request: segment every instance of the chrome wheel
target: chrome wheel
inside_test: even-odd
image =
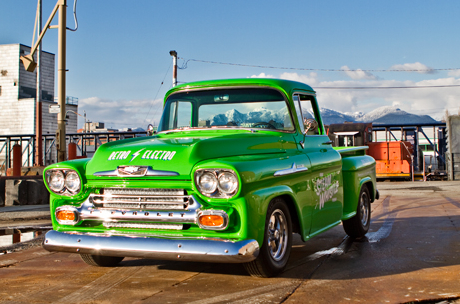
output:
[[[360,217],[361,223],[363,227],[367,227],[368,225],[370,208],[369,201],[368,193],[365,191],[364,190],[361,194],[360,199],[360,203],[359,201],[360,207],[359,205],[360,211]]]
[[[267,240],[267,244],[270,251],[271,256],[275,261],[279,261],[285,256],[288,243],[287,240],[287,235],[288,231],[286,218],[284,214],[280,209],[276,209],[271,214],[267,229],[268,236]]]
[[[356,211],[356,215],[348,219],[343,221],[343,226],[345,231],[350,237],[357,238],[361,238],[365,236],[369,229],[371,212],[370,197],[369,191],[367,185],[363,185],[359,194],[357,204]]]
[[[243,265],[251,276],[260,277],[272,277],[282,272],[285,268],[289,259],[292,245],[292,229],[291,214],[287,205],[283,199],[278,197],[272,200],[268,206],[265,218],[264,232],[263,234],[264,238],[262,243],[258,257],[254,260]]]

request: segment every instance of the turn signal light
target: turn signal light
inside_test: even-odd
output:
[[[58,222],[63,223],[75,223],[76,221],[76,215],[74,211],[70,210],[58,210],[56,213],[56,218]]]
[[[220,215],[202,215],[199,217],[199,221],[202,226],[215,227],[220,227],[224,225],[224,218]]]

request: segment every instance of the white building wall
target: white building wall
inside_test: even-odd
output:
[[[18,64],[19,56],[19,45],[2,45],[0,48],[0,86],[1,90],[0,95],[0,109],[4,110],[3,102],[7,100],[17,100],[18,93],[19,87],[18,83],[19,75],[19,69]],[[13,60],[13,58],[17,58],[18,60]]]
[[[37,69],[33,72],[26,71],[19,57],[30,54],[31,48],[21,44],[11,44],[9,45],[0,45],[0,135],[4,135],[35,134],[35,106]],[[41,89],[42,113],[43,117],[42,124],[42,134],[55,134],[57,127],[57,114],[49,114],[49,104],[57,104],[54,102],[55,68],[55,55],[44,51],[43,50],[41,58]],[[73,112],[69,112],[66,129],[66,133],[77,133],[77,117]],[[66,110],[71,110],[78,113],[78,105],[66,105]],[[35,60],[38,54],[34,54]]]

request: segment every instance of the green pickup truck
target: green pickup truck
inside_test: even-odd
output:
[[[45,184],[49,190],[53,229],[46,234],[43,246],[46,250],[78,253],[87,264],[98,266],[115,266],[126,257],[139,257],[156,259],[230,263],[242,263],[252,276],[271,277],[283,271],[290,256],[293,233],[298,233],[304,242],[341,223],[349,237],[362,238],[369,229],[371,209],[370,203],[378,198],[374,158],[365,155],[365,147],[333,148],[324,128],[314,90],[306,84],[286,80],[248,78],[187,83],[173,88],[166,94],[163,113],[157,132],[151,132],[149,136],[106,143],[99,148],[92,159],[82,159],[57,163],[44,170]]]

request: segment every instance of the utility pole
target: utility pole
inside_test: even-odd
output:
[[[60,111],[58,114],[58,128],[56,134],[57,162],[66,161],[66,116],[66,76],[66,27],[66,0],[58,0],[59,7],[58,52],[58,104],[60,107]]]
[[[58,0],[49,18],[40,34],[36,44],[32,47],[30,55],[22,56],[20,58],[26,70],[30,72],[34,71],[37,65],[33,57],[38,48],[39,45],[48,28],[56,28],[56,26],[50,26],[51,22],[59,9],[59,13],[58,38],[58,103],[60,107],[60,112],[58,115],[58,128],[56,134],[57,159],[59,163],[66,160],[66,137],[65,116],[66,112],[65,107],[66,103],[66,75],[65,77],[66,68],[66,6],[67,0]]]
[[[36,137],[35,146],[36,151],[35,156],[35,166],[43,166],[43,159],[42,136],[42,113],[41,90],[41,59],[42,45],[41,40],[38,45],[37,61],[38,65],[36,83],[36,116],[35,139]],[[42,0],[38,0],[37,13],[38,33],[41,33],[42,29]]]
[[[175,50],[171,50],[170,53],[171,56],[173,56],[173,87],[177,86],[177,52]]]

